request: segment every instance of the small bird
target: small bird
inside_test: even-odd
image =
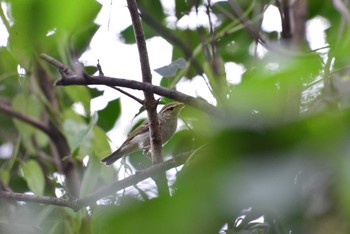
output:
[[[123,144],[118,149],[108,156],[101,160],[108,165],[112,164],[120,158],[126,155],[136,151],[143,150],[148,151],[150,147],[149,124],[147,120],[143,124],[138,127],[132,132],[130,134]],[[162,144],[165,144],[172,136],[175,132],[177,127],[177,122],[178,116],[181,110],[184,106],[184,103],[172,102],[164,106],[158,114],[162,139]]]

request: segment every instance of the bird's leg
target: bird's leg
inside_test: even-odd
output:
[[[148,158],[151,159],[151,156],[150,147],[146,147],[144,148],[143,149],[143,155]]]

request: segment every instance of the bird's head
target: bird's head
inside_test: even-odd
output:
[[[184,106],[184,104],[183,103],[175,102],[171,102],[173,103],[169,103],[164,106],[159,113],[162,116],[166,118],[177,118],[181,110]]]

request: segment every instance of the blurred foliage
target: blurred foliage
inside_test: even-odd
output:
[[[163,76],[161,86],[174,89],[182,82],[200,78],[205,80],[217,104],[226,114],[223,118],[217,119],[189,106],[185,107],[181,113],[181,128],[165,146],[163,152],[166,159],[184,152],[193,152],[185,164],[168,174],[172,198],[158,197],[153,184],[146,181],[103,199],[94,205],[76,212],[70,209],[46,205],[0,200],[0,233],[229,233],[350,233],[350,178],[349,167],[350,107],[349,50],[350,41],[349,8],[341,10],[333,5],[335,1],[308,1],[305,25],[318,18],[329,25],[325,31],[326,48],[310,49],[309,42],[305,39],[286,38],[279,31],[267,32],[262,27],[265,10],[288,1],[236,1],[249,23],[270,46],[263,49],[241,21],[236,17],[237,11],[230,3],[235,1],[175,1],[174,10],[164,6],[160,0],[143,0],[139,3],[146,39],[160,36],[173,45],[172,62],[159,72]],[[128,175],[139,169],[151,166],[151,161],[140,152],[135,153],[114,168],[101,164],[99,160],[111,152],[106,133],[112,129],[125,110],[118,99],[110,101],[106,107],[93,114],[90,108],[91,99],[101,96],[103,92],[90,87],[73,86],[53,89],[53,84],[59,74],[54,68],[39,60],[40,53],[46,53],[72,67],[87,48],[98,27],[94,21],[101,7],[95,0],[34,0],[2,0],[0,16],[9,34],[7,46],[0,47],[0,105],[12,108],[35,121],[55,126],[68,144],[70,153],[59,158],[59,143],[45,132],[0,111],[0,190],[67,198],[65,180],[60,164],[69,158],[73,159],[81,180],[79,191],[82,197],[115,180],[123,174]],[[244,67],[239,84],[231,83],[225,68],[229,62]],[[131,25],[117,35],[127,44],[135,44]],[[195,15],[199,21],[196,27],[180,27],[178,23]],[[298,11],[297,1],[290,1],[288,12]],[[90,74],[96,73],[96,67],[88,66],[84,69]],[[6,147],[10,148],[11,156],[6,154]],[[82,111],[77,112],[72,109],[78,106]],[[145,110],[141,107],[135,118]],[[171,102],[166,97],[160,103]],[[142,123],[143,119],[136,122],[135,127]]]

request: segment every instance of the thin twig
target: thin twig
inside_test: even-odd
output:
[[[144,101],[129,93],[117,87],[112,86],[108,86],[111,88],[116,90],[129,97],[133,99],[142,105],[144,105]],[[101,67],[100,63],[98,59],[97,67],[99,74],[99,76],[104,76],[104,74],[102,70],[102,65]]]
[[[46,61],[53,65],[57,68],[58,68],[59,72],[62,74],[63,78],[71,78],[76,76],[76,75],[69,67],[57,60],[50,56],[46,54],[41,54],[40,57],[41,58]]]
[[[269,46],[267,43],[261,36],[254,28],[254,27],[250,22],[246,16],[245,16],[243,11],[240,6],[236,1],[237,0],[229,0],[228,2],[230,7],[231,7],[233,13],[244,26],[246,31],[257,41],[262,45],[269,48]]]
[[[129,97],[133,99],[142,105],[144,105],[144,101],[141,99],[140,99],[133,95],[117,87],[111,86],[109,86],[109,87],[118,91]]]
[[[99,72],[99,75],[102,76],[104,76],[104,74],[102,70],[102,68],[98,59],[97,68]]]

